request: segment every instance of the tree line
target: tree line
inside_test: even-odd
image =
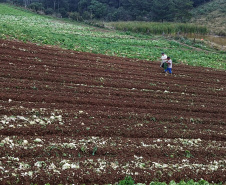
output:
[[[4,2],[25,7],[42,14],[50,15],[54,15],[58,17],[69,18],[79,21],[96,19],[106,21],[168,21],[187,22],[191,17],[190,10],[193,8],[211,0],[144,0],[140,1],[136,0],[0,0],[0,2]]]

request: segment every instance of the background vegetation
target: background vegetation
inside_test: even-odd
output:
[[[191,14],[192,14],[192,18],[190,22],[195,23],[201,25],[205,25],[211,32],[211,34],[214,34],[222,36],[226,36],[226,1],[224,0],[215,0],[204,4],[196,8],[192,9]]]
[[[191,17],[191,13],[188,11],[198,6],[211,0],[151,0],[144,0],[140,1],[134,0],[0,0],[0,2],[5,2],[26,7],[31,9],[42,14],[49,14],[54,15],[58,17],[69,17],[76,20],[82,20],[99,19],[107,21],[135,21],[133,20],[142,21],[175,21],[184,22],[188,21]]]
[[[69,18],[77,21],[93,23],[96,20],[108,22],[123,21],[137,21],[160,22],[191,22],[208,27],[209,34],[214,34],[222,36],[226,36],[226,24],[225,20],[226,12],[226,1],[224,0],[150,0],[137,1],[135,0],[0,0],[0,2],[3,2],[24,7],[42,15],[44,14],[62,18]]]

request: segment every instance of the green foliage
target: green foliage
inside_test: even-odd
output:
[[[32,9],[36,11],[41,10],[49,14],[53,10],[52,14],[59,16],[67,17],[69,12],[72,13],[78,12],[81,15],[83,19],[91,19],[96,18],[108,21],[117,21],[122,20],[126,21],[131,20],[143,21],[164,20],[175,20],[184,21],[190,18],[189,11],[193,6],[193,2],[196,7],[201,4],[211,0],[171,0],[167,1],[163,0],[144,0],[140,1],[134,0],[80,0],[42,1],[32,0],[28,1],[22,0],[0,0],[0,2],[6,2],[11,3],[28,8]]]
[[[43,9],[43,7],[41,3],[35,2],[33,4],[32,2],[29,6],[29,8],[34,10],[37,11]]]
[[[70,12],[69,14],[69,18],[70,18],[76,21],[82,21],[82,17],[81,17],[80,13],[76,12]]]
[[[186,150],[185,153],[185,157],[189,158],[193,157],[191,153],[189,152],[191,151]]]
[[[195,180],[190,180],[186,182],[186,181],[183,180],[181,181],[178,183],[177,183],[174,181],[170,181],[168,184],[169,185],[213,185],[207,181],[203,180],[199,180],[198,182],[193,181]],[[168,185],[166,184],[168,183],[162,182],[152,182],[148,185]],[[216,184],[214,182],[214,185],[219,185],[222,183]]]
[[[170,20],[170,15],[171,15],[170,11],[169,7],[170,8],[169,6],[171,2],[172,1],[158,0],[153,0],[153,3],[152,10],[154,14],[154,20],[159,21],[160,19],[163,23],[163,20]]]
[[[174,181],[170,181],[168,184],[169,185],[222,185],[222,183],[221,183],[215,184],[217,183],[212,184],[207,181],[203,180],[199,180],[198,182],[193,181],[195,180],[190,180],[186,182],[186,181],[183,180],[178,183],[177,183]],[[119,185],[135,185],[135,183],[132,177],[131,176],[127,176],[127,177],[119,182]],[[166,184],[168,183],[162,182],[150,182],[149,185],[168,185]],[[138,183],[137,185],[146,185],[144,184]],[[44,184],[46,185],[50,185],[50,183],[46,183],[48,184]],[[37,185],[32,183],[31,183],[31,185]],[[60,183],[59,185],[61,185]]]
[[[193,6],[192,7],[193,2],[190,0],[182,0],[184,1],[178,0],[173,0],[174,5],[171,11],[173,11],[173,18],[178,21],[182,22],[186,22],[191,19],[191,13],[188,11],[191,10]]]
[[[107,6],[102,3],[97,1],[98,0],[92,0],[90,5],[89,8],[90,12],[93,14],[93,18],[100,18],[106,15],[107,13]]]
[[[191,14],[189,12],[190,8],[191,10],[193,6],[192,7],[193,2],[190,0],[182,0],[184,1],[178,0],[171,0],[167,1],[163,0],[153,0],[152,5],[152,9],[153,17],[155,21],[172,21],[176,20],[181,22],[185,22],[189,20],[191,18]]]
[[[132,177],[131,176],[127,176],[126,178],[125,176],[125,179],[120,181],[119,184],[120,185],[134,185],[135,182],[134,181]]]
[[[174,21],[185,22],[191,18],[190,9],[191,9],[212,0],[167,0],[169,1],[161,0],[144,0],[140,1],[134,0],[74,0],[47,1],[29,0],[0,0],[0,2],[5,2],[14,4],[37,11],[40,10],[48,15],[52,14],[59,17],[68,17],[69,13],[79,13],[82,17],[83,20],[90,20],[95,18],[107,21],[163,21]],[[223,11],[225,9],[220,9]]]
[[[205,4],[201,4],[198,8],[193,9],[191,12],[194,16],[199,16],[199,14],[207,14],[217,10],[225,12],[226,4],[226,2],[221,0],[213,0],[215,1],[210,1],[210,2]]]
[[[51,15],[54,13],[54,10],[51,8],[47,8],[47,10],[46,8],[44,12],[46,13],[44,14]]]
[[[93,149],[92,155],[96,155],[95,154],[97,150],[97,147],[95,146]]]

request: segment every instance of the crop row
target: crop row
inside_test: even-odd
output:
[[[225,181],[225,141],[226,137],[225,128],[225,71],[218,71],[211,69],[197,68],[181,65],[174,65],[174,75],[168,75],[162,74],[157,62],[135,60],[123,58],[118,58],[64,50],[11,41],[2,41],[0,52],[1,67],[0,74],[0,180],[3,184],[30,183],[44,184],[50,182],[67,184],[71,183],[102,184],[118,182],[126,176],[131,175],[136,182],[148,183],[152,181],[176,181],[193,179],[197,181],[201,178],[218,183]]]

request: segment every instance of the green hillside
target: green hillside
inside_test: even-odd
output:
[[[26,42],[31,42],[39,44],[51,45],[73,50],[94,53],[98,53],[107,55],[140,59],[150,61],[158,61],[162,51],[168,54],[172,58],[174,63],[181,63],[196,66],[200,66],[221,69],[226,69],[226,56],[225,52],[221,52],[207,47],[204,42],[198,41],[194,43],[190,40],[183,38],[178,38],[176,41],[171,38],[166,38],[161,36],[147,35],[129,32],[118,31],[94,27],[79,23],[61,19],[54,19],[50,17],[38,15],[34,13],[25,12],[5,4],[0,4],[0,38],[7,39],[17,39]]]
[[[207,26],[210,31],[211,29],[211,34],[221,35],[222,36],[226,36],[226,1],[224,0],[214,0],[210,2],[209,2],[195,8],[191,11],[193,19],[192,17],[191,22],[200,24],[201,25]]]

